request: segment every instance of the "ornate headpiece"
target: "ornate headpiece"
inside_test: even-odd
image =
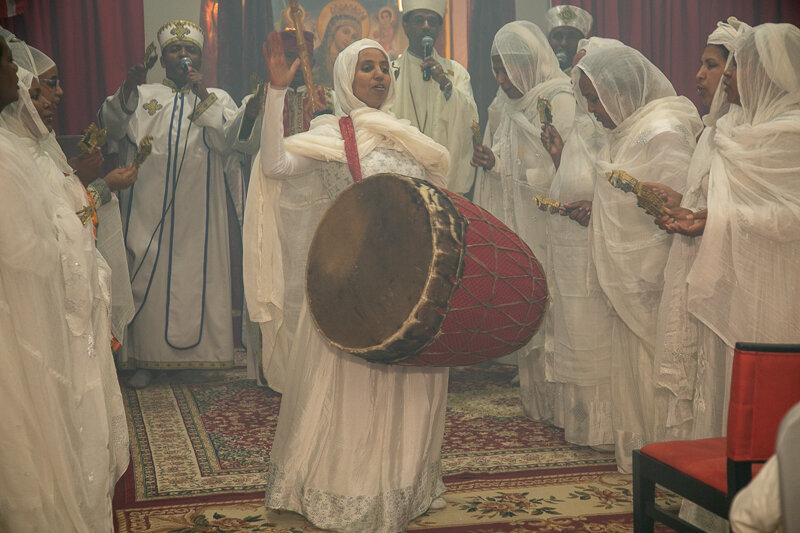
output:
[[[361,37],[365,38],[369,36],[370,23],[368,11],[358,2],[353,0],[334,0],[325,5],[322,9],[318,18],[317,27],[318,36],[323,39],[328,25],[331,19],[335,17],[348,17],[352,19],[357,23],[361,25]]]
[[[174,42],[179,41],[187,41],[197,45],[202,51],[204,40],[204,32],[197,24],[184,20],[175,20],[165,24],[158,30],[157,35],[158,41],[161,49]]]
[[[590,13],[577,6],[565,5],[551,7],[547,12],[546,17],[548,25],[548,35],[555,27],[568,26],[577,29],[584,37],[588,37],[592,27],[593,19]]]
[[[435,12],[444,18],[446,6],[446,0],[405,0],[403,3],[403,13],[405,14],[418,9],[427,9]]]

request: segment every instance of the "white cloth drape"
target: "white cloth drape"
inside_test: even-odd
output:
[[[266,506],[300,512],[318,527],[339,531],[388,532],[402,531],[410,520],[427,510],[432,500],[444,491],[440,469],[440,450],[443,436],[448,370],[399,367],[369,363],[331,347],[313,325],[303,290],[303,300],[288,357],[284,362],[283,395],[267,480]],[[316,226],[288,227],[282,207],[286,186],[296,201],[305,194],[308,202],[322,208],[352,182],[336,121],[338,117],[315,119],[310,131],[289,138],[284,144],[281,128],[283,91],[268,90],[261,151],[253,170],[245,217],[245,250],[258,246],[257,252],[246,255],[246,293],[252,316],[262,319],[262,331],[276,323],[275,310],[282,312],[295,278],[303,279],[306,271],[284,271],[293,257],[305,259],[308,244],[300,251],[298,243],[309,243]],[[340,110],[353,118],[364,177],[380,172],[395,172],[443,184],[447,169],[447,152],[411,126],[382,110],[368,109],[352,95],[352,81],[360,49],[382,47],[376,42],[362,39],[341,52],[334,67],[336,93],[342,103]]]
[[[72,449],[79,466],[79,481],[82,493],[78,500],[81,515],[89,531],[110,531],[112,522],[111,501],[115,484],[126,468],[129,460],[127,425],[110,344],[110,269],[95,247],[91,224],[83,225],[75,213],[89,203],[85,191],[75,176],[65,174],[43,148],[42,142],[48,135],[31,101],[26,89],[20,91],[20,100],[6,109],[0,117],[0,126],[18,135],[17,148],[27,150],[37,170],[26,178],[38,182],[52,197],[51,216],[58,250],[62,300],[56,309],[66,327],[66,334],[57,352],[67,361],[66,380],[71,381],[69,405],[64,407],[72,409],[74,424],[65,430],[71,435],[65,444],[73,443]],[[58,328],[59,324],[40,323],[46,327]],[[27,317],[36,324],[40,324],[37,317]],[[22,74],[23,84],[32,77]],[[6,287],[11,295],[16,288]]]
[[[731,347],[738,340],[764,342],[796,342],[800,335],[800,303],[796,284],[788,281],[797,279],[800,260],[800,182],[797,178],[800,156],[797,148],[800,130],[800,30],[788,24],[764,24],[736,41],[734,54],[738,65],[738,85],[742,103],[717,122],[716,151],[711,161],[708,198],[709,217],[697,257],[689,275],[689,310]]]
[[[553,348],[546,353],[548,381],[560,383],[560,390],[556,397],[556,424],[564,427],[566,441],[582,445],[612,444],[610,382],[611,362],[610,335],[612,320],[612,312],[598,282],[591,256],[587,229],[567,217],[550,216],[546,218],[548,241],[547,274],[551,303],[549,310],[551,323],[546,344]],[[606,143],[606,131],[578,101],[574,125],[566,138],[560,165],[553,179],[549,196],[565,204],[593,197],[596,177],[594,168],[596,159]],[[580,42],[578,49],[590,53],[597,48],[623,45],[611,39],[592,38]]]
[[[500,57],[511,82],[522,94],[521,98],[511,99],[500,88],[489,109],[489,123],[486,128],[484,142],[495,153],[496,165],[491,171],[479,171],[475,195],[476,203],[489,211],[513,230],[523,239],[546,270],[546,214],[537,209],[531,198],[539,194],[548,194],[555,169],[553,161],[541,143],[541,125],[537,104],[539,97],[548,99],[552,107],[553,124],[564,136],[568,135],[574,121],[575,105],[568,77],[561,72],[556,58],[545,36],[535,24],[523,20],[504,25],[496,34],[490,55]],[[554,386],[546,383],[543,353],[548,317],[542,329],[525,347],[514,354],[520,367],[520,388],[522,401],[526,414],[535,419],[551,419],[553,415]]]
[[[598,158],[590,228],[592,254],[599,283],[616,314],[611,343],[612,417],[618,466],[621,471],[631,471],[631,450],[654,440],[656,433],[656,402],[653,372],[657,312],[663,284],[663,272],[671,240],[636,203],[635,196],[614,188],[606,179],[606,172],[619,169],[642,181],[662,183],[683,192],[690,159],[701,124],[694,105],[684,97],[677,97],[667,78],[639,52],[627,47],[607,47],[585,56],[573,72],[575,81],[583,74],[592,82],[605,109],[616,126],[609,134],[608,156]]]
[[[723,434],[724,421],[721,408],[715,408],[714,397],[725,397],[726,361],[709,360],[709,356],[715,352],[713,339],[709,339],[698,330],[700,326],[687,309],[687,279],[702,238],[675,234],[673,239],[664,275],[664,288],[659,309],[655,365],[656,378],[659,385],[668,389],[670,394],[665,412],[657,414],[663,434],[658,436],[658,440],[717,437]],[[709,113],[703,117],[705,128],[699,139],[689,167],[686,189],[681,203],[682,207],[696,211],[706,208],[709,170],[714,149],[714,138],[717,120],[727,112],[729,107],[724,87],[721,82],[715,91]],[[708,43],[723,46],[732,53],[734,40],[751,27],[731,17],[725,22],[720,22],[708,39]],[[719,355],[725,356],[724,348]]]

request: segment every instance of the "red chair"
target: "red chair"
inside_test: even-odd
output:
[[[731,501],[737,492],[749,482],[752,476],[775,451],[776,436],[782,418],[800,399],[800,345],[736,343],[731,383],[727,430],[727,437],[695,440],[654,443],[633,452],[634,527],[636,533],[653,532],[655,520],[666,524],[678,531],[703,532],[687,522],[655,505],[655,484],[660,485],[720,516],[727,519]]]

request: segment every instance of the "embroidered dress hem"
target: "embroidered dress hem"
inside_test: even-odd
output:
[[[277,464],[271,463],[268,471],[265,504],[267,508],[287,510],[301,514],[317,527],[327,530],[349,532],[389,533],[404,531],[410,521],[426,512],[434,499],[442,495],[446,490],[441,477],[441,461],[431,464],[419,474],[411,485],[386,491],[372,495],[344,495],[308,487],[299,491],[295,489],[298,484],[289,479],[289,475],[284,468]]]

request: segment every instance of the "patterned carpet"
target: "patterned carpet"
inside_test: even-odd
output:
[[[255,531],[291,533],[317,531],[298,515],[265,510],[263,503],[263,489],[269,450],[277,422],[280,396],[245,379],[242,370],[204,372],[198,375],[165,376],[144,390],[124,389],[132,446],[132,466],[120,482],[114,502],[118,531],[175,533]],[[447,508],[428,512],[410,525],[409,531],[447,532],[554,531],[632,531],[631,477],[617,473],[612,455],[565,443],[562,430],[528,420],[522,413],[517,388],[509,385],[515,370],[508,366],[454,368],[451,373],[443,456]],[[678,502],[662,494],[662,503],[676,507]]]

